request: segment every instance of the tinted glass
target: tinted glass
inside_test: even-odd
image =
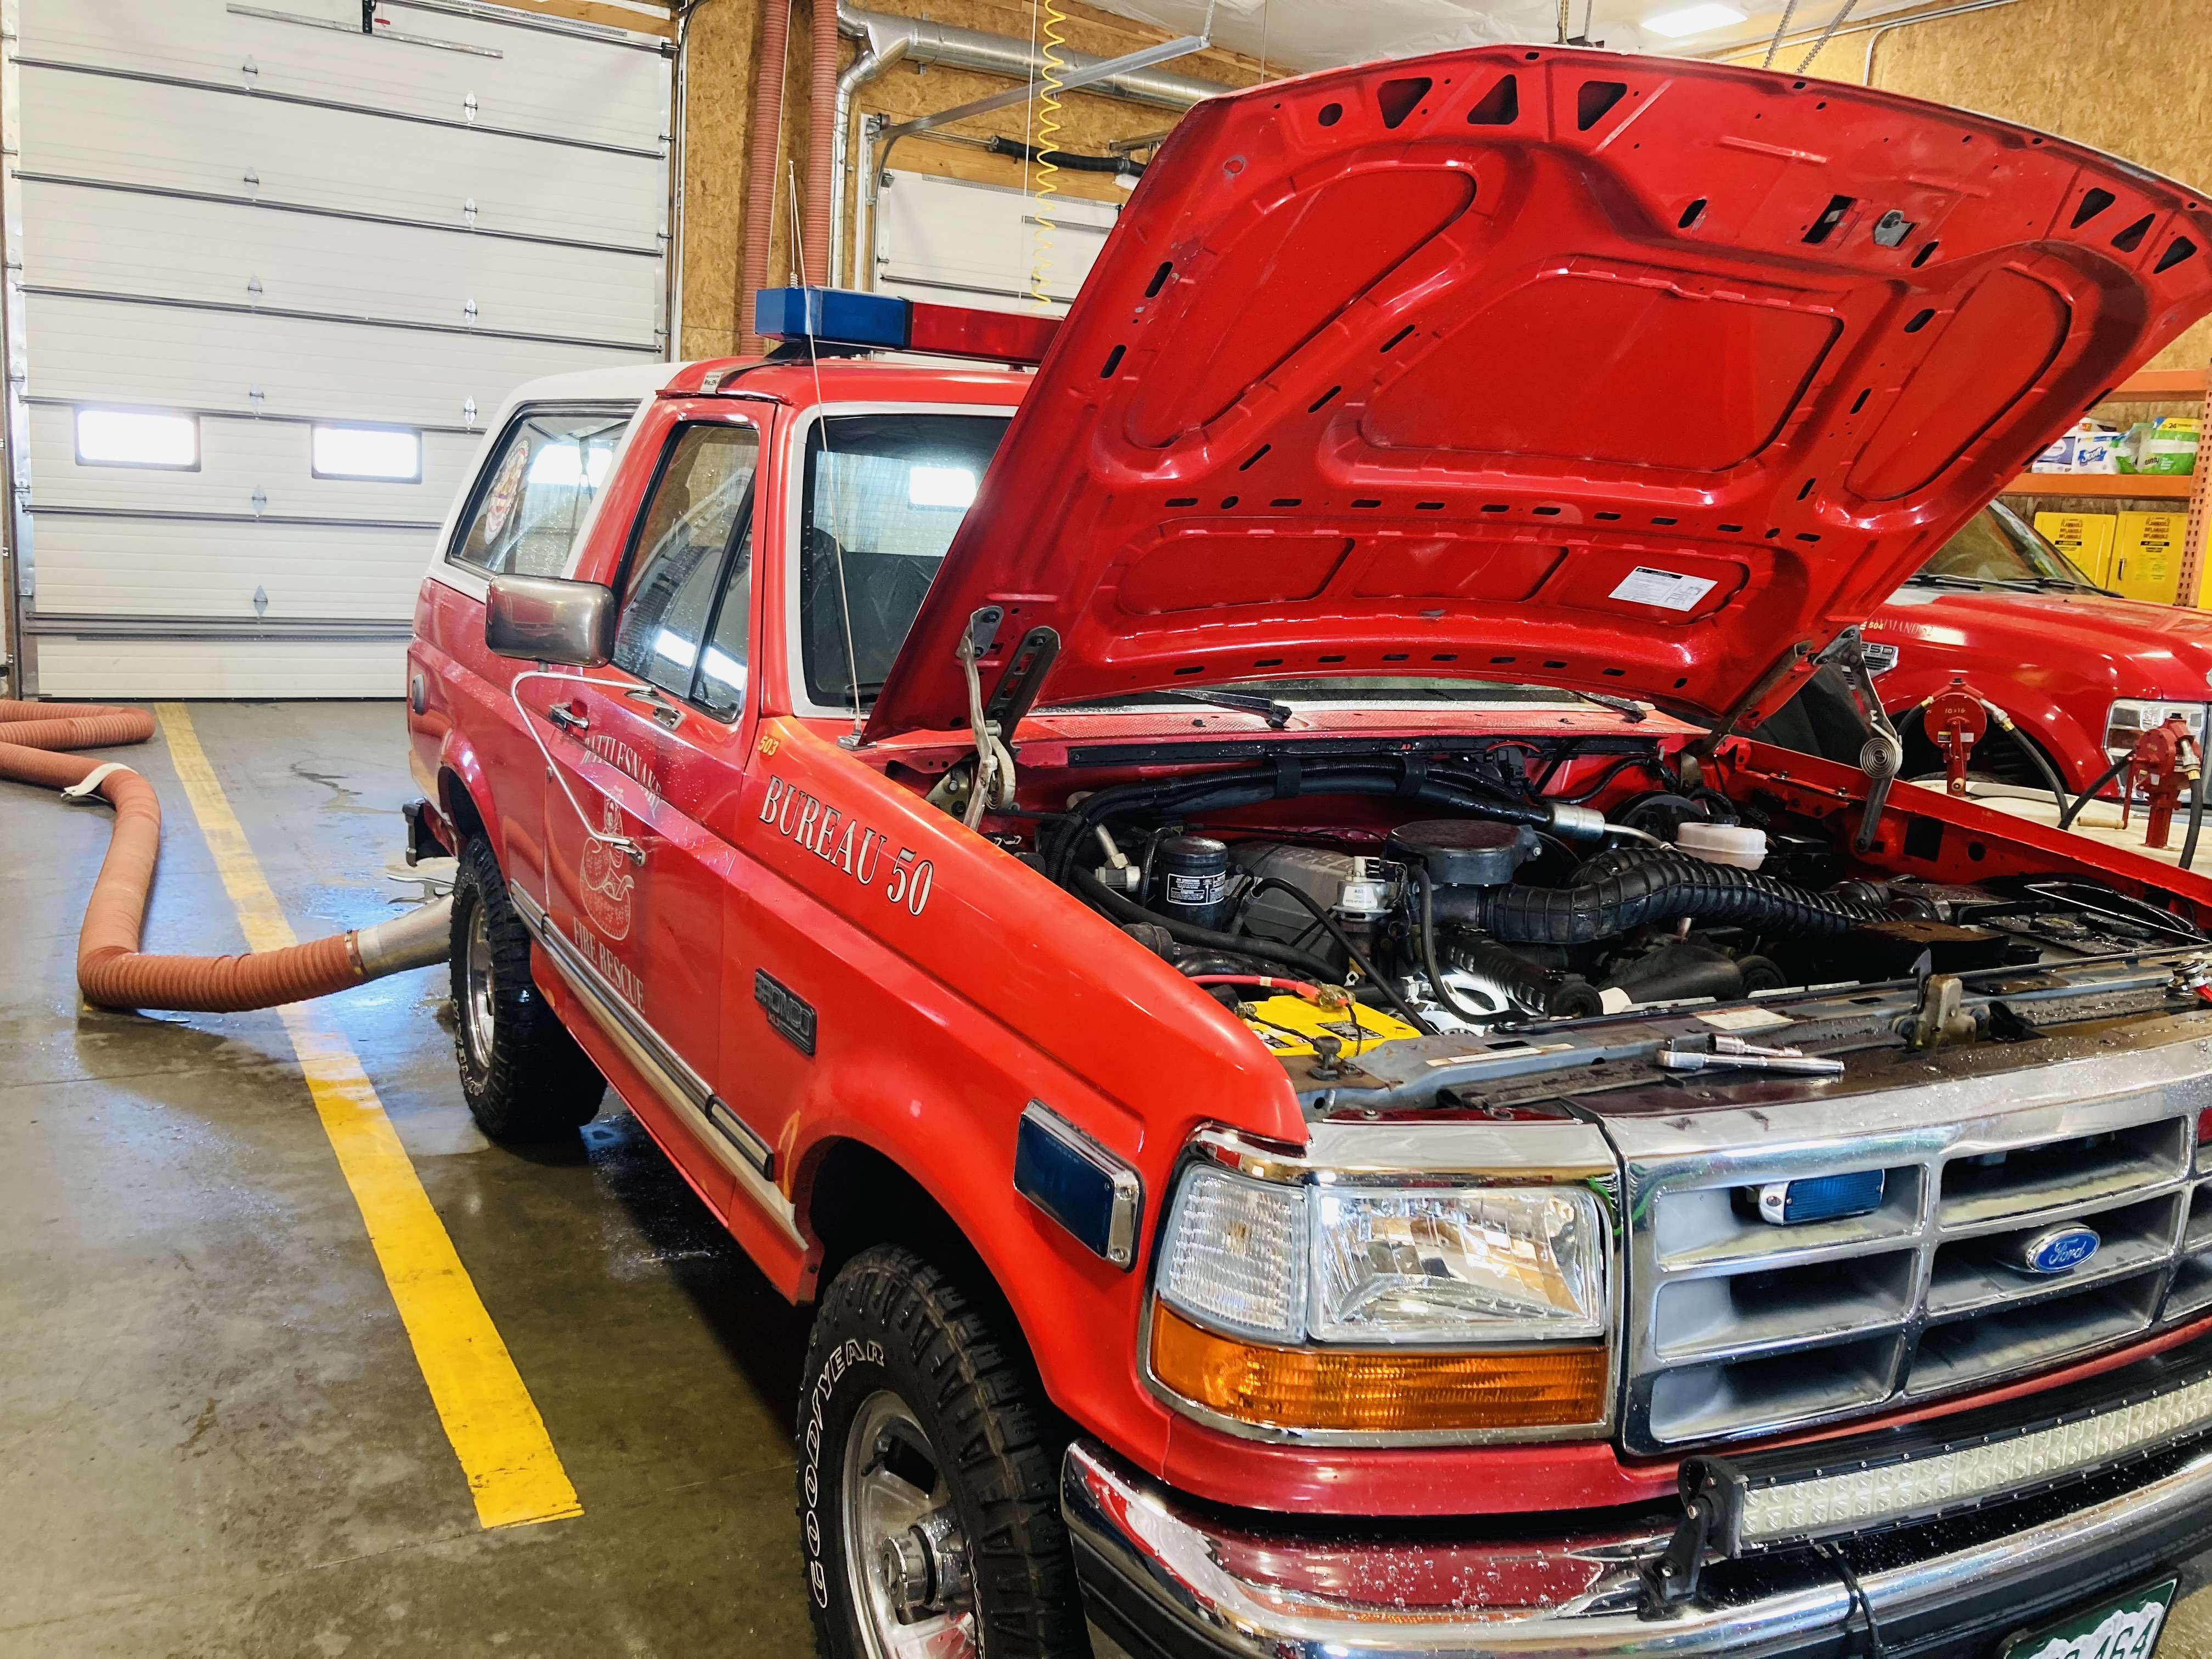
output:
[[[470,523],[450,559],[491,573],[559,576],[611,466],[630,410],[538,412],[519,421],[483,476]]]
[[[758,434],[749,426],[716,423],[686,426],[675,437],[645,513],[622,604],[614,651],[615,665],[676,696],[688,697],[723,583],[724,556],[750,527],[751,489],[758,454]],[[742,652],[744,605],[743,579],[739,578],[737,629]],[[730,676],[720,675],[717,696],[726,702]]]
[[[1922,567],[1921,574],[1991,582],[2059,583],[2088,587],[2090,580],[2035,530],[2001,504],[1994,503],[1976,515]]]
[[[1006,428],[1009,416],[902,414],[833,417],[816,423],[809,436],[805,487],[800,590],[803,670],[810,701],[842,708],[854,702],[854,665],[863,703],[878,690]]]

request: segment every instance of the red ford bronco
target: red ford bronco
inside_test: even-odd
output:
[[[2185,1561],[2212,1540],[2212,1187],[2197,1184],[2212,1068],[2212,883],[1892,781],[1901,757],[1855,629],[2052,436],[2212,304],[2212,215],[2197,195],[2075,144],[1873,91],[1699,63],[1504,46],[1313,76],[1200,105],[1147,173],[1069,316],[1054,325],[817,289],[763,295],[771,356],[539,382],[501,415],[422,591],[410,665],[416,845],[459,857],[452,960],[465,1096],[495,1139],[565,1130],[614,1089],[778,1286],[817,1310],[798,1423],[799,1524],[823,1651],[837,1656],[1080,1654],[1089,1618],[1130,1650],[1172,1656],[2147,1653]]]

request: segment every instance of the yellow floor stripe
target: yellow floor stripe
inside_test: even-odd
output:
[[[346,1037],[310,1004],[292,1004],[278,1010],[300,1061],[318,1113],[356,1203],[443,1426],[467,1479],[483,1527],[520,1526],[580,1514],[582,1509],[530,1394],[424,1191],[373,1086]],[[160,704],[156,713],[178,775],[252,949],[263,951],[293,945],[295,937],[209,763],[183,704]]]

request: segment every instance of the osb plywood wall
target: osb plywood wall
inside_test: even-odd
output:
[[[753,95],[763,0],[697,0],[689,21],[681,356],[723,356],[736,350],[740,329],[739,290]],[[769,270],[773,283],[792,279],[791,201],[794,171],[802,207],[807,172],[811,0],[796,0],[792,8]],[[897,64],[861,88],[855,107],[899,122],[1006,89],[1006,80],[936,65]],[[1063,98],[1057,143],[1075,154],[1103,155],[1110,143],[1161,134],[1178,119],[1178,112],[1079,92]],[[1022,189],[1034,187],[1035,168],[1019,160],[920,136],[900,143],[892,167]],[[1043,27],[1041,9],[1023,0],[873,0],[872,8],[1024,40]],[[1061,0],[1063,43],[1073,51],[1112,58],[1167,38],[1166,33],[1070,0]],[[1161,64],[1160,69],[1226,86],[1249,86],[1262,77],[1260,64],[1229,52],[1209,51]],[[1019,104],[958,125],[959,133],[1036,140],[1034,111]],[[1126,195],[1106,176],[1062,170],[1053,181],[1062,194],[1117,201]],[[842,210],[848,229],[862,167],[850,167]],[[840,70],[857,56],[860,42],[840,39]],[[850,282],[854,272],[848,246],[846,267],[832,281]]]
[[[1984,10],[1833,39],[1808,67],[1814,76],[1856,82],[1865,81],[1870,40],[1874,86],[1981,112],[2102,149],[2185,182],[2212,189],[2212,131],[2201,117],[2212,104],[2212,0],[2015,0]],[[2155,360],[2154,367],[2202,368],[2212,355],[2212,319],[2185,333]],[[1784,46],[1775,65],[1795,70],[1807,50],[1804,44]],[[1763,52],[1735,60],[1758,62]]]

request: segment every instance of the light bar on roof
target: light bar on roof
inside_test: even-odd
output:
[[[1058,327],[1058,319],[920,302],[880,294],[814,287],[789,287],[760,290],[756,296],[755,332],[768,338],[849,349],[896,350],[1024,365],[1040,363]]]

